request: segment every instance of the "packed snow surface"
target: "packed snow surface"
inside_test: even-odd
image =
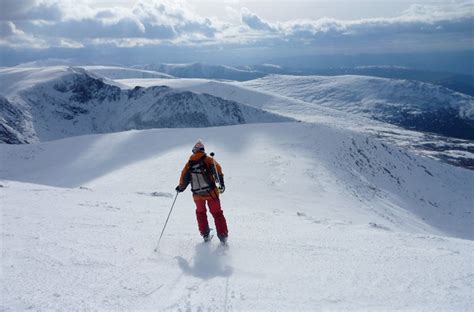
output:
[[[0,145],[2,287],[0,308],[5,311],[34,310],[151,310],[157,311],[308,310],[444,310],[467,311],[472,308],[474,279],[473,172],[414,155],[359,133],[321,123],[273,123],[197,129],[158,129],[83,136],[29,145]],[[153,252],[173,200],[180,172],[197,138],[203,138],[208,152],[214,151],[226,177],[226,192],[220,197],[229,227],[229,246],[223,249],[216,240],[208,244],[202,242],[197,230],[190,189],[179,195],[158,251]]]

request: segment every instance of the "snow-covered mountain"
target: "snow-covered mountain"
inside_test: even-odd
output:
[[[27,69],[32,68],[56,67],[65,66],[82,68],[86,70],[90,73],[93,73],[98,76],[110,79],[119,79],[142,78],[173,78],[172,76],[162,73],[154,71],[150,71],[139,69],[122,66],[86,65],[82,64],[77,61],[70,59],[54,59],[50,59],[38,60],[19,64],[13,67],[18,69],[23,68]]]
[[[26,110],[22,109],[11,103],[4,97],[0,95],[0,142],[11,144],[15,144],[28,143],[26,135],[28,133],[32,131],[28,128],[31,126],[31,118],[26,114]]]
[[[0,70],[0,79],[2,86],[0,93],[4,94],[2,110],[1,128],[3,141],[9,143],[33,142],[63,138],[70,136],[138,129],[170,127],[206,127],[258,122],[274,122],[291,120],[286,118],[235,102],[204,94],[197,94],[187,91],[178,91],[162,86],[155,86],[147,89],[138,87],[131,90],[123,90],[113,84],[109,84],[81,68],[59,67],[47,67],[43,68],[8,68]]]
[[[132,66],[135,68],[160,72],[168,74],[175,77],[186,78],[195,78],[218,79],[242,81],[249,80],[262,77],[266,75],[265,73],[253,70],[245,69],[240,69],[228,66],[218,65],[214,65],[199,63],[186,63],[184,64],[158,64],[140,65]]]
[[[425,83],[405,80],[399,80],[360,76],[336,76],[332,77],[316,76],[295,76],[273,75],[244,83],[247,86],[298,99],[310,103],[345,111],[356,114],[361,114],[410,129],[435,133],[450,137],[474,140],[474,97],[454,92],[446,88]]]
[[[430,83],[446,87],[454,91],[474,96],[474,76],[470,75],[445,72],[433,71],[424,70],[398,66],[356,66],[358,67],[315,69],[300,70],[284,73],[285,74],[308,75],[322,75],[326,76],[353,75],[361,75],[384,78],[412,80]],[[276,74],[280,72],[272,72]]]
[[[85,65],[71,59],[44,59],[20,64],[14,67],[71,66],[78,66],[94,72],[98,75],[113,79],[152,78],[163,77],[165,70],[168,74],[183,78],[199,78],[244,81],[263,77],[270,74],[302,76],[326,76],[359,75],[384,78],[411,80],[429,83],[445,87],[454,91],[474,96],[474,77],[471,75],[437,71],[417,69],[400,66],[366,66],[344,67],[313,68],[309,67],[301,68],[294,68],[273,64],[262,64],[239,66],[234,67],[199,63],[169,64],[159,64],[137,65],[130,67],[123,65],[104,66],[101,64]]]
[[[302,73],[295,70],[274,64],[260,64],[258,65],[249,65],[238,67],[240,69],[248,71],[259,72],[266,74],[300,74]]]
[[[160,84],[192,91],[210,94],[270,111],[305,119],[321,116],[324,107],[351,114],[342,118],[350,118],[355,115],[368,117],[380,121],[392,124],[411,130],[435,133],[443,136],[470,140],[474,140],[474,98],[437,85],[407,80],[401,80],[362,76],[307,76],[269,75],[262,78],[239,83],[221,82],[202,79],[180,79],[175,81],[163,79],[133,79],[117,80],[122,84],[130,87],[139,85],[147,87]],[[325,115],[334,115],[337,113],[331,112]]]
[[[235,67],[212,65],[200,63],[191,63],[189,64],[177,64],[139,65],[133,67],[154,71],[165,72],[176,77],[189,78],[224,79],[228,80],[245,81],[263,77],[271,74],[301,76],[330,76],[353,75],[359,75],[392,79],[410,80],[429,83],[441,86],[467,95],[474,96],[474,77],[469,75],[456,74],[452,73],[422,70],[396,66],[365,66],[334,68],[321,68],[317,69],[309,68],[291,68],[273,64],[267,64],[251,65]],[[125,78],[141,78],[139,77],[122,77]]]

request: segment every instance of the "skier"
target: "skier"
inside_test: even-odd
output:
[[[199,139],[192,149],[192,154],[182,171],[179,184],[176,188],[176,192],[183,192],[190,182],[194,201],[196,205],[196,214],[199,231],[205,242],[208,242],[211,238],[207,217],[206,202],[214,219],[216,229],[218,237],[222,244],[226,244],[228,233],[227,224],[220,204],[219,195],[225,191],[224,178],[221,167],[212,157],[207,156],[203,142]],[[216,180],[220,184],[216,188]]]

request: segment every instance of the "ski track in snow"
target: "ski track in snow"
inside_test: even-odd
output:
[[[2,310],[153,310],[164,311],[317,310],[325,309],[346,310],[471,310],[473,301],[474,272],[473,267],[472,191],[473,172],[409,154],[359,134],[325,125],[298,123],[280,123],[201,129],[164,129],[84,136],[32,145],[0,146],[0,176],[2,255]],[[226,174],[226,193],[221,196],[230,231],[229,248],[219,247],[217,239],[205,245],[198,234],[190,191],[179,195],[157,254],[153,251],[173,199],[173,191],[194,140],[204,138],[208,151],[214,151]]]

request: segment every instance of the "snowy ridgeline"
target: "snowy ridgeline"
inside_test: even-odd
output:
[[[197,94],[187,91],[178,91],[162,86],[146,88],[137,87],[132,90],[122,90],[112,81],[101,79],[80,68],[57,67],[29,68],[19,68],[5,68],[0,70],[0,79],[2,86],[0,100],[2,104],[0,110],[0,140],[7,143],[28,143],[58,139],[72,136],[96,133],[102,133],[136,129],[179,127],[201,127],[230,125],[248,123],[290,121],[290,118],[280,116],[245,105],[205,94]],[[96,66],[89,68],[102,73],[102,68]],[[105,68],[113,73],[114,68]]]
[[[388,310],[445,310],[468,311],[472,306],[474,236],[473,199],[474,172],[412,154],[346,128],[314,122],[310,123],[277,123],[214,128],[145,130],[83,136],[29,145],[0,145],[0,192],[2,200],[2,310],[192,310],[230,311],[235,310]],[[198,234],[193,204],[189,190],[179,196],[158,253],[152,252],[172,202],[179,174],[197,137],[204,139],[208,151],[214,151],[224,170],[227,189],[222,196],[222,204],[230,227],[229,249],[222,249],[214,242],[203,244]]]
[[[264,78],[246,82],[245,86],[304,101],[352,113],[366,116],[400,126],[409,129],[436,133],[444,136],[470,140],[474,140],[474,97],[458,93],[443,87],[421,82],[370,77],[356,76],[338,76],[334,77],[314,76],[290,76],[272,75]]]
[[[338,115],[334,113],[324,113],[323,107],[349,113],[341,118],[347,120],[362,116],[408,129],[441,135],[447,137],[470,140],[474,140],[474,99],[470,96],[455,92],[439,86],[420,82],[361,76],[295,76],[271,75],[242,83],[223,82],[201,79],[177,79],[160,72],[129,68],[106,66],[86,66],[71,68],[65,66],[31,67],[22,66],[2,69],[0,73],[2,110],[0,114],[0,140],[9,143],[34,142],[85,134],[160,127],[181,127],[214,126],[258,122],[283,121],[283,117],[255,111],[256,108],[304,120]],[[213,73],[218,69],[200,64],[166,64],[150,69],[197,70]],[[187,94],[173,90],[166,90],[162,85],[208,94],[239,103],[231,103],[205,95]],[[153,87],[148,90],[140,89],[129,91],[119,90],[136,86]],[[281,103],[289,99],[294,101],[288,108]],[[259,102],[262,97],[266,97],[265,104]],[[114,116],[115,121],[111,122],[109,116]]]
[[[469,140],[474,140],[474,97],[456,92],[441,86],[417,81],[391,79],[363,76],[299,76],[269,75],[265,77],[236,84],[245,89],[252,89],[290,98],[324,107],[335,109],[355,115],[364,116],[412,130],[435,133],[443,136]],[[240,92],[230,89],[232,84],[224,82],[210,81],[218,90],[211,88],[205,89],[204,79],[193,79],[190,84],[183,83],[181,78],[174,81],[162,81],[163,84],[186,88],[192,85],[195,91],[201,91],[246,103],[253,100],[239,97]],[[130,79],[122,82],[129,85],[136,84],[154,85],[153,79]],[[224,92],[219,93],[221,88],[227,88]]]
[[[221,82],[202,79],[124,79],[118,80],[121,84],[131,87],[138,85],[145,86],[151,86],[161,84],[183,89],[206,93],[271,111],[277,111],[285,115],[299,115],[305,119],[321,116],[326,108],[348,113],[342,118],[357,118],[353,116],[363,116],[412,130],[436,133],[444,136],[470,140],[474,140],[474,98],[442,87],[426,83],[412,81],[360,76],[338,76],[334,77],[314,76],[294,76],[270,75],[263,78],[240,83]],[[282,104],[285,100],[291,107]]]
[[[245,81],[263,77],[271,74],[303,76],[313,75],[326,76],[356,75],[425,82],[445,87],[455,91],[474,96],[474,77],[470,75],[441,72],[397,66],[370,66],[319,68],[296,69],[273,64],[248,65],[235,67],[202,63],[164,64],[156,64],[136,65],[131,67],[83,65],[69,59],[45,59],[21,64],[14,67],[75,66],[79,66],[97,74],[113,79],[148,78],[154,78],[168,76],[179,78],[194,78],[217,79],[236,81]]]

